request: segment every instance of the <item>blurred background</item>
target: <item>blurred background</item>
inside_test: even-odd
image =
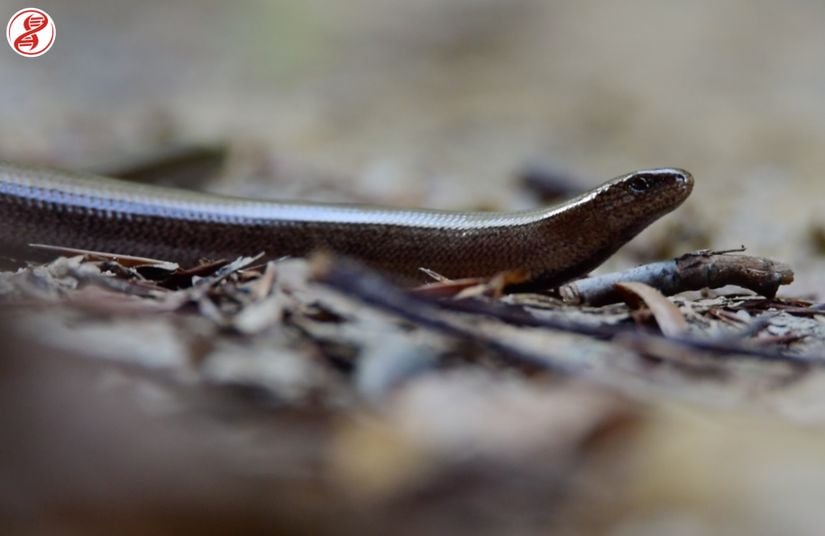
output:
[[[499,0],[196,1],[40,0],[32,4],[53,16],[58,34],[53,48],[41,58],[27,59],[0,49],[0,159],[99,171],[119,168],[175,147],[195,145],[227,147],[229,157],[220,175],[200,187],[225,193],[452,208],[511,209],[538,204],[518,180],[528,168],[574,177],[585,188],[635,168],[678,165],[696,176],[695,192],[685,205],[630,244],[604,270],[674,255],[702,247],[733,248],[746,244],[749,253],[790,263],[797,280],[781,294],[823,300],[825,291],[825,3],[807,1]],[[116,432],[110,451],[141,462],[131,470],[129,503],[139,497],[156,518],[128,511],[136,533],[179,518],[165,516],[166,503],[183,504],[184,529],[209,529],[212,517],[191,520],[218,505],[239,516],[230,528],[250,528],[248,513],[275,515],[280,531],[335,528],[354,493],[357,514],[339,528],[393,527],[396,518],[416,522],[394,528],[412,533],[429,528],[538,533],[562,519],[569,533],[652,534],[741,533],[814,533],[823,520],[819,500],[824,485],[822,424],[804,427],[769,418],[735,415],[660,402],[636,404],[599,392],[558,392],[495,377],[427,387],[446,397],[444,406],[423,405],[432,414],[452,407],[445,430],[450,473],[434,487],[408,489],[410,471],[430,475],[445,459],[415,449],[428,427],[400,434],[394,423],[409,427],[409,399],[396,400],[378,425],[355,418],[330,431],[328,415],[303,420],[297,437],[294,414],[264,417],[269,429],[256,422],[253,454],[276,470],[295,469],[280,487],[239,485],[236,503],[205,493],[192,511],[190,489],[174,486],[199,473],[198,493],[228,485],[208,470],[225,466],[233,445],[248,444],[249,434],[217,449],[217,466],[202,452],[190,459],[187,444],[157,433],[180,449],[169,462],[169,451],[133,442],[116,415],[106,417]],[[449,428],[462,421],[523,423],[517,434],[505,426],[502,435],[520,437],[561,424],[576,440],[548,452],[562,454],[536,472],[547,444],[515,459],[504,445],[475,445],[475,432]],[[330,464],[344,472],[345,492],[333,492],[300,472],[307,469],[301,441],[335,446]],[[108,488],[81,471],[53,477],[81,484],[80,502],[110,497]],[[468,471],[463,449],[469,442],[497,462],[495,473]],[[822,410],[821,383],[801,385],[792,400],[798,415],[810,404]],[[143,488],[141,467],[156,467],[176,466],[153,487]],[[5,392],[7,413],[32,394],[23,383]],[[568,464],[567,450],[607,442],[620,450],[592,451]],[[21,445],[62,441],[73,434],[50,436],[35,428]],[[46,465],[31,486],[49,489],[53,476]],[[0,19],[29,4],[0,0]],[[90,446],[78,439],[68,455],[82,460]],[[466,408],[455,401],[482,392],[490,397]],[[574,487],[560,486],[558,476],[576,472]],[[447,505],[447,515],[420,506]],[[25,500],[17,510],[38,515]],[[146,498],[171,485],[154,503]],[[282,446],[293,437],[298,450]],[[82,429],[97,430],[94,419]]]
[[[58,38],[52,50],[34,61],[9,53],[0,54],[0,156],[7,159],[43,162],[65,167],[104,170],[172,145],[199,143],[228,144],[237,156],[227,178],[210,188],[238,194],[315,197],[318,189],[334,190],[320,197],[451,208],[510,208],[526,205],[513,178],[527,166],[538,165],[580,176],[587,187],[632,169],[678,165],[691,171],[698,181],[693,198],[669,223],[649,232],[635,247],[652,255],[645,239],[665,233],[675,255],[690,247],[748,247],[750,253],[788,261],[797,272],[797,282],[788,292],[808,296],[823,289],[825,129],[824,7],[815,2],[731,1],[665,2],[653,1],[428,0],[413,2],[377,0],[310,1],[51,1],[37,4],[55,18]],[[12,13],[24,5],[3,0],[0,11]]]

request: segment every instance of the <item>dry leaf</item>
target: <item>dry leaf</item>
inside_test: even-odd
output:
[[[685,334],[688,329],[687,321],[679,309],[660,292],[656,289],[643,283],[634,282],[616,283],[616,288],[620,291],[629,305],[633,307],[641,301],[648,307],[656,320],[663,334],[667,336],[677,336]]]

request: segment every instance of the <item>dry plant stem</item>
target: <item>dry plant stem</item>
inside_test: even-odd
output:
[[[83,255],[87,260],[98,261],[108,261],[115,262],[125,267],[134,267],[148,265],[161,267],[170,271],[177,270],[180,266],[176,263],[163,260],[104,252],[95,251],[75,248],[70,248],[45,244],[29,244],[30,248],[55,252],[63,256],[70,256]]]
[[[669,338],[640,334],[642,335],[631,334],[618,336],[614,341],[624,347],[645,355],[668,359],[672,356],[683,356],[685,348],[693,350],[694,357],[708,357],[708,353],[716,357],[727,356],[745,356],[768,362],[777,362],[802,368],[825,365],[825,356],[804,356],[740,346],[734,343],[729,343],[721,341],[705,340],[687,337],[673,337]]]
[[[438,301],[440,307],[450,310],[492,317],[509,324],[530,327],[538,327],[588,336],[601,339],[611,339],[615,342],[632,349],[638,349],[637,344],[648,343],[648,346],[660,341],[665,341],[672,347],[685,347],[722,357],[731,356],[747,356],[766,361],[775,361],[798,365],[825,364],[825,356],[815,355],[798,355],[744,346],[736,342],[739,338],[703,339],[687,336],[677,336],[665,337],[647,332],[643,332],[632,326],[603,325],[599,326],[550,318],[538,318],[518,307],[500,303],[493,303],[476,300],[468,300],[456,301]]]
[[[650,348],[659,341],[667,342],[669,347],[693,350],[698,358],[709,354],[720,356],[748,356],[762,360],[807,366],[825,363],[823,356],[804,356],[748,347],[726,341],[705,340],[684,336],[667,338],[656,334],[640,332],[635,327],[607,326],[596,326],[548,318],[538,318],[518,307],[497,303],[490,303],[477,300],[439,301],[410,294],[378,274],[350,260],[324,256],[315,260],[315,279],[347,295],[360,300],[372,306],[395,314],[425,328],[432,329],[460,339],[484,345],[514,364],[569,374],[578,373],[579,369],[547,354],[536,355],[443,319],[439,311],[445,309],[495,318],[508,324],[544,328],[605,339],[625,334],[615,342],[634,350],[644,347]]]
[[[686,254],[672,260],[648,264],[624,271],[574,281],[560,287],[559,291],[564,301],[569,304],[603,305],[622,301],[622,295],[614,287],[619,282],[641,282],[656,288],[665,295],[672,295],[684,291],[733,285],[741,286],[769,298],[775,296],[779,286],[793,281],[793,272],[786,264],[766,258],[742,255],[719,254],[712,252],[701,251]]]
[[[334,258],[324,255],[313,258],[314,267],[313,274],[315,280],[374,307],[397,315],[419,326],[439,332],[473,344],[479,344],[489,349],[505,362],[534,371],[543,370],[568,375],[579,373],[578,369],[546,353],[536,354],[498,340],[444,319],[441,311],[435,302],[408,293],[375,272],[371,271],[348,259]]]

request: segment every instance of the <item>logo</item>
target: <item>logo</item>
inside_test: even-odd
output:
[[[15,52],[25,57],[37,57],[46,53],[53,45],[56,34],[55,26],[51,17],[42,10],[34,8],[24,8],[13,15],[7,24],[7,39],[9,44]]]

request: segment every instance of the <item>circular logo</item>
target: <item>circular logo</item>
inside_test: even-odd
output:
[[[8,22],[7,29],[7,39],[9,44],[15,52],[25,57],[37,57],[46,53],[53,45],[56,34],[55,26],[51,17],[42,10],[34,8],[24,8],[15,13]]]

